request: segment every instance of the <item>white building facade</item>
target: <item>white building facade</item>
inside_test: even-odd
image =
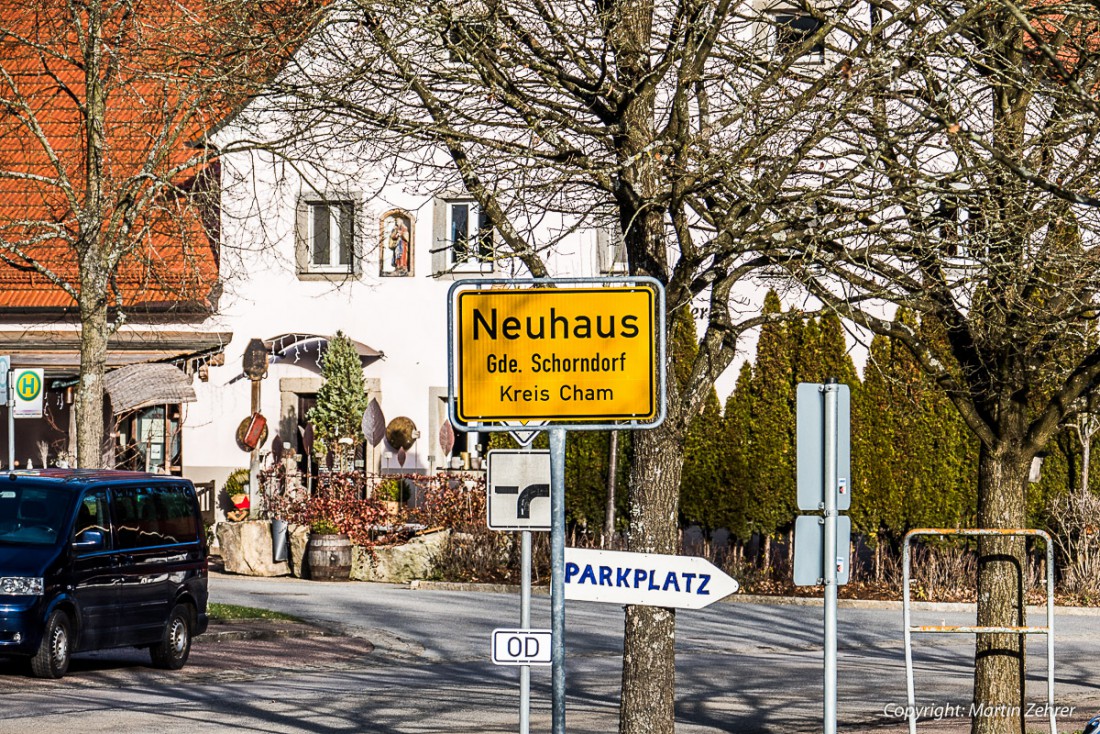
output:
[[[456,279],[527,277],[525,270],[496,251],[495,238],[471,196],[410,177],[386,179],[384,166],[360,168],[352,155],[345,171],[305,172],[269,156],[242,154],[223,157],[221,296],[219,312],[203,327],[233,334],[220,365],[209,363],[195,381],[196,402],[184,406],[182,437],[185,475],[195,481],[223,481],[230,472],[249,466],[249,453],[237,445],[236,429],[251,414],[251,384],[242,371],[242,356],[251,339],[264,340],[271,363],[260,390],[260,412],[268,420],[268,434],[260,452],[269,463],[271,452],[288,444],[293,453],[304,454],[305,414],[323,383],[318,358],[332,335],[341,332],[356,342],[363,362],[369,400],[376,401],[387,424],[400,416],[413,421],[415,440],[403,455],[386,441],[368,447],[363,460],[366,471],[428,473],[448,466],[465,451],[475,452],[464,433],[454,431],[454,445],[448,453],[439,438],[447,415],[447,292]],[[621,251],[607,229],[581,228],[560,241],[550,259],[555,276],[592,277],[625,272]],[[550,216],[532,231],[558,240],[563,223]]]
[[[455,446],[448,452],[439,434],[447,418],[447,290],[456,279],[527,278],[519,261],[505,257],[475,200],[459,186],[448,155],[431,150],[389,158],[370,140],[357,140],[330,120],[312,128],[288,117],[275,103],[255,102],[218,133],[218,145],[232,147],[234,140],[292,141],[293,152],[284,143],[280,154],[228,153],[222,156],[221,277],[223,287],[217,316],[203,327],[233,334],[221,365],[209,364],[195,383],[196,401],[185,407],[182,435],[185,474],[196,481],[220,481],[232,471],[248,466],[249,455],[236,444],[235,431],[251,413],[251,385],[241,371],[242,354],[251,339],[264,340],[273,363],[261,385],[260,410],[271,426],[264,450],[287,443],[295,453],[303,453],[304,414],[323,382],[317,360],[322,341],[340,331],[359,344],[369,394],[387,423],[400,416],[411,420],[416,438],[400,463],[396,448],[384,442],[368,449],[363,466],[368,471],[432,472],[469,448],[464,434],[455,431]],[[625,253],[616,229],[605,222],[566,221],[555,211],[527,211],[518,223],[553,277],[596,277],[626,273]],[[797,47],[817,31],[821,23],[793,10],[764,26],[751,19],[736,25],[748,45],[783,50]],[[298,73],[325,78],[325,65],[341,55],[312,54],[308,47],[299,54]],[[739,287],[739,307],[755,312],[766,288],[750,283]],[[707,293],[692,305],[697,323],[706,322]],[[822,63],[824,50],[815,46],[807,50],[812,64]],[[316,43],[340,43],[339,30]],[[563,203],[560,210],[584,210],[573,203]],[[445,54],[437,53],[439,64],[450,64]],[[763,29],[779,29],[763,38]]]

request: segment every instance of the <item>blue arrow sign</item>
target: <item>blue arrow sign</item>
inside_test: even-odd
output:
[[[739,583],[702,557],[652,554],[565,548],[565,599],[570,600],[605,602],[620,605],[642,605],[694,609],[703,608],[739,590]]]

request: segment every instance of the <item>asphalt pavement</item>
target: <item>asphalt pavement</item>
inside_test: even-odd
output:
[[[822,658],[822,609],[818,600],[732,599],[699,611],[680,611],[677,622],[677,731],[779,732],[820,730]],[[377,584],[320,584],[289,579],[237,581],[224,577],[215,581],[215,593],[231,595],[235,602],[262,606],[267,603],[308,618],[361,631],[379,646],[378,654],[425,674],[432,665],[481,671],[482,681],[506,699],[516,696],[515,673],[490,666],[488,644],[493,628],[516,626],[520,604],[516,594],[480,592],[467,587],[421,584],[419,588]],[[844,602],[839,615],[839,690],[841,723],[848,728],[893,728],[905,723],[898,713],[906,703],[900,604],[884,602]],[[570,732],[579,720],[594,716],[591,731],[615,731],[622,648],[623,611],[612,605],[570,602],[566,611]],[[950,730],[953,722],[934,717],[968,707],[972,680],[972,635],[916,638],[917,702],[929,713],[921,731]],[[1056,704],[1066,709],[1065,723],[1071,727],[1100,709],[1100,674],[1091,663],[1100,641],[1095,632],[1100,612],[1067,608],[1058,612]],[[1045,703],[1045,641],[1035,636],[1029,645],[1029,701]],[[924,624],[973,622],[973,610],[963,605],[919,605],[914,622]],[[549,674],[546,668],[533,671],[537,706],[548,705]],[[537,595],[533,602],[533,626],[549,627],[549,598]]]
[[[518,671],[490,663],[489,642],[493,628],[518,626],[519,599],[517,594],[351,582],[340,583],[214,575],[211,579],[212,600],[278,610],[302,617],[309,625],[236,624],[197,639],[188,667],[174,674],[150,669],[144,651],[122,650],[76,656],[71,674],[61,681],[34,681],[14,663],[0,664],[0,734],[71,734],[72,730],[124,734],[184,730],[191,732],[402,732],[516,732],[518,716]],[[677,615],[677,731],[683,734],[821,731],[822,611],[818,604],[739,600]],[[839,615],[839,714],[841,731],[905,732],[900,710],[906,702],[900,607],[894,603],[843,605]],[[617,729],[623,619],[619,606],[570,602],[567,608],[568,732],[611,733]],[[961,719],[935,717],[968,705],[972,675],[972,636],[941,636],[917,641],[917,701],[930,715],[918,728],[919,734],[958,734],[967,729]],[[1097,656],[1099,614],[1092,610],[1060,610],[1056,621],[1057,703],[1069,710],[1058,728],[1075,733],[1100,707],[1100,673],[1092,662]],[[535,668],[532,675],[532,732],[549,732],[549,668]],[[1029,647],[1029,701],[1044,702],[1045,645],[1038,639]],[[964,606],[924,606],[919,622],[960,624],[973,618]],[[533,626],[549,626],[548,598],[533,598]],[[1029,731],[1046,731],[1044,718],[1028,724]]]

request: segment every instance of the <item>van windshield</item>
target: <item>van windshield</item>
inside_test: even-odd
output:
[[[59,534],[68,517],[73,496],[71,492],[47,487],[9,487],[0,488],[0,543],[23,545],[52,545],[56,543]]]

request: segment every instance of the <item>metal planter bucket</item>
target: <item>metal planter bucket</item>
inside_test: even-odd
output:
[[[274,518],[271,522],[273,557],[273,562],[284,562],[288,560],[288,523],[284,520]]]

